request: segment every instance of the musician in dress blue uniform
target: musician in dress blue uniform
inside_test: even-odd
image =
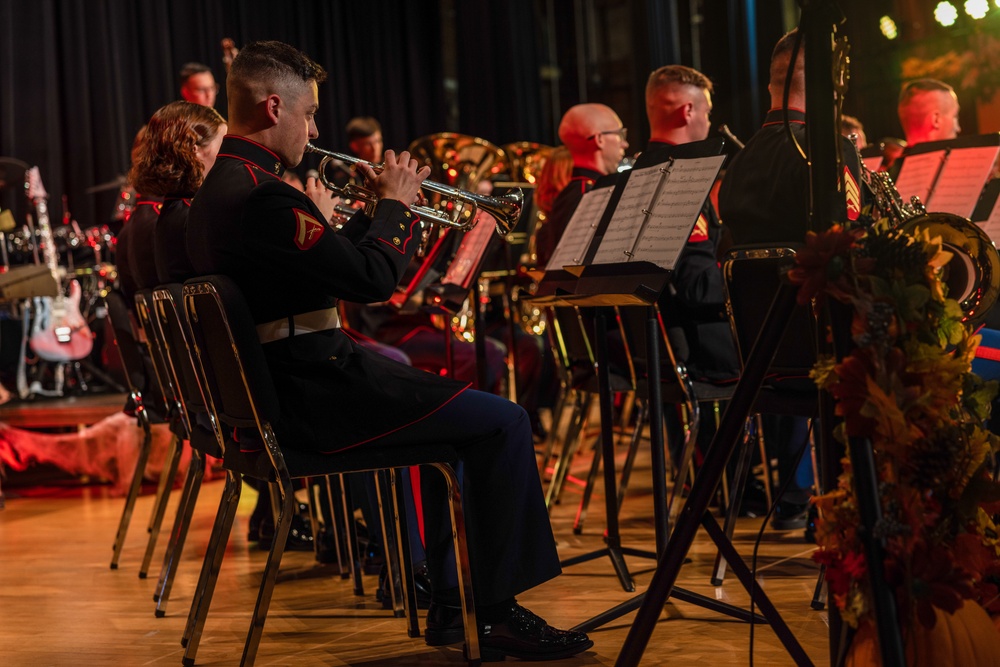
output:
[[[231,134],[224,139],[217,161],[191,204],[186,245],[196,271],[230,275],[247,297],[280,399],[282,415],[275,427],[284,446],[322,452],[413,443],[448,442],[460,451],[459,463],[483,653],[532,659],[571,657],[593,645],[584,633],[556,630],[517,604],[514,596],[559,574],[559,564],[537,473],[529,422],[523,409],[503,399],[389,360],[358,347],[338,326],[335,305],[340,297],[366,303],[388,299],[420,241],[420,217],[409,209],[427,172],[405,153],[386,152],[384,169],[378,176],[368,165],[359,166],[380,198],[371,218],[359,212],[336,233],[327,224],[333,206],[328,194],[309,178],[304,194],[280,181],[284,169],[299,164],[308,141],[317,138],[318,84],[325,80],[325,70],[295,49],[279,42],[255,42],[240,50],[226,81]],[[443,486],[423,476],[426,547],[434,598],[428,615],[426,641],[435,645],[460,642],[463,637],[453,563],[448,566],[451,531]]]

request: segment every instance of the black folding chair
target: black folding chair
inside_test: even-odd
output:
[[[767,316],[773,296],[777,291],[783,273],[794,265],[795,247],[761,246],[743,246],[730,252],[723,264],[729,317],[741,362],[744,363]],[[808,375],[816,362],[817,321],[808,306],[798,306],[792,316],[781,344],[770,366],[768,375],[757,396],[753,409],[755,414],[770,414],[813,418],[818,412],[818,392]],[[744,486],[751,464],[749,447],[744,447],[737,466],[735,487],[724,527],[727,537],[732,537]],[[726,562],[719,552],[713,569],[712,584],[721,585],[726,569]],[[758,427],[757,436],[765,463],[767,458],[762,435]],[[748,431],[756,426],[751,416]],[[817,489],[820,477],[815,475]],[[771,481],[768,473],[768,487]]]
[[[244,294],[225,276],[209,276],[185,283],[183,293],[196,357],[205,381],[204,388],[220,423],[243,429],[253,429],[264,442],[264,453],[242,453],[235,447],[225,448],[224,464],[234,470],[241,469],[269,482],[281,498],[275,533],[263,575],[242,659],[244,666],[254,663],[295,506],[292,478],[386,469],[427,464],[441,471],[448,487],[466,639],[466,656],[470,665],[479,665],[480,659],[471,577],[459,485],[452,466],[459,459],[456,451],[450,446],[432,444],[410,447],[358,448],[330,455],[317,454],[307,451],[317,443],[298,443],[302,449],[281,446],[274,429],[280,414],[278,399]],[[190,620],[190,634],[186,634],[185,664],[193,664],[200,640],[224,545],[232,522],[222,521],[219,535],[213,534],[215,552],[209,551]],[[415,591],[403,576],[409,636],[418,636]],[[405,534],[405,521],[395,521],[404,573],[412,570]],[[397,484],[394,501],[402,509],[402,492]]]
[[[148,528],[149,536],[147,546],[139,572],[139,578],[146,579],[183,451],[183,443],[188,437],[188,428],[182,412],[181,400],[166,358],[162,334],[158,323],[153,320],[151,314],[152,290],[142,290],[134,295],[136,317],[140,327],[145,336],[146,348],[152,365],[162,404],[166,407],[166,414],[172,435],[160,477]]]
[[[165,615],[166,605],[186,538],[205,472],[206,456],[222,459],[225,442],[221,437],[221,430],[213,427],[214,417],[205,399],[191,353],[186,319],[180,306],[182,285],[176,283],[162,286],[152,293],[153,324],[170,379],[179,400],[180,418],[191,447],[191,458],[177,510],[176,516],[153,598],[157,604],[155,614],[158,618]]]
[[[151,424],[167,423],[162,400],[158,406],[154,396],[159,390],[155,388],[153,374],[148,371],[143,356],[124,297],[118,291],[111,291],[105,297],[115,343],[125,372],[130,396],[124,411],[134,415],[143,432],[143,439],[139,447],[135,470],[126,495],[125,503],[113,546],[113,556],[110,565],[111,569],[118,569],[121,553],[137,499],[141,489],[142,480],[152,445]]]

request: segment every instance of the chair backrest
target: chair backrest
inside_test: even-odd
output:
[[[698,400],[684,364],[674,350],[658,309],[655,312],[662,399],[667,403],[687,403],[690,407]],[[616,307],[617,322],[632,371],[639,382],[645,382],[648,377],[649,356],[648,351],[648,331],[649,313],[648,308],[631,306],[627,307]]]
[[[747,247],[734,250],[728,254],[723,266],[729,316],[741,362],[745,363],[765,320],[784,273],[794,265],[795,247]],[[803,378],[803,389],[809,388],[807,381],[809,372],[815,364],[817,356],[815,347],[817,324],[810,308],[797,305],[768,373],[775,379]]]
[[[277,395],[249,308],[241,291],[229,277],[213,275],[187,281],[183,288],[184,305],[190,327],[195,357],[201,365],[204,388],[216,411],[218,419],[227,425],[245,428],[259,428],[262,438],[264,425],[276,423],[280,413]]]
[[[124,296],[118,290],[111,290],[105,296],[105,301],[114,337],[115,346],[119,353],[128,383],[130,393],[134,400],[141,400],[142,392],[149,383],[130,315]]]
[[[217,447],[211,447],[221,452],[225,446],[225,438],[218,426],[213,407],[208,402],[194,361],[186,315],[179,304],[183,302],[182,285],[177,282],[158,287],[153,293],[153,315],[163,337],[163,348],[175,385],[179,390],[182,406],[187,416],[192,446],[205,445],[204,439],[198,437],[201,423],[206,431],[210,430]],[[220,455],[209,451],[214,457]]]
[[[144,289],[134,294],[135,310],[138,323],[145,336],[146,344],[157,384],[161,393],[160,399],[165,406],[170,406],[170,413],[177,413],[180,409],[180,398],[171,375],[164,350],[163,337],[157,322],[153,321],[151,310],[152,296],[152,290]]]

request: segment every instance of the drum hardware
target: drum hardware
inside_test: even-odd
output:
[[[717,129],[720,134],[724,136],[727,140],[739,149],[744,149],[745,144],[736,137],[728,127],[726,124],[721,124]]]

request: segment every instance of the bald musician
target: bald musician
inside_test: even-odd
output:
[[[544,267],[552,255],[572,215],[584,194],[589,191],[599,176],[615,172],[628,147],[627,131],[617,114],[607,105],[590,103],[573,106],[564,114],[559,127],[559,137],[573,156],[573,168],[571,180],[556,198],[546,222],[538,231],[536,238],[537,265]]]
[[[335,308],[339,298],[381,302],[390,296],[419,243],[419,217],[409,208],[428,172],[405,152],[386,151],[383,170],[378,174],[365,164],[360,167],[379,199],[371,218],[359,211],[337,232],[324,223],[332,211],[330,195],[309,178],[305,194],[280,181],[283,171],[300,163],[308,141],[317,139],[318,86],[327,76],[322,67],[288,44],[267,40],[246,45],[235,58],[227,80],[230,131],[190,210],[186,244],[196,271],[230,275],[247,297],[280,402],[281,416],[276,429],[284,445],[322,454],[345,449],[449,443],[458,451],[483,659],[560,659],[578,654],[594,645],[585,633],[557,630],[516,603],[515,596],[558,575],[560,567],[538,477],[527,414],[518,405],[462,384],[405,366],[359,347],[340,329]],[[431,645],[459,644],[464,638],[456,575],[450,561],[451,529],[444,486],[435,476],[423,475],[422,483],[428,568],[433,590],[424,639]]]

